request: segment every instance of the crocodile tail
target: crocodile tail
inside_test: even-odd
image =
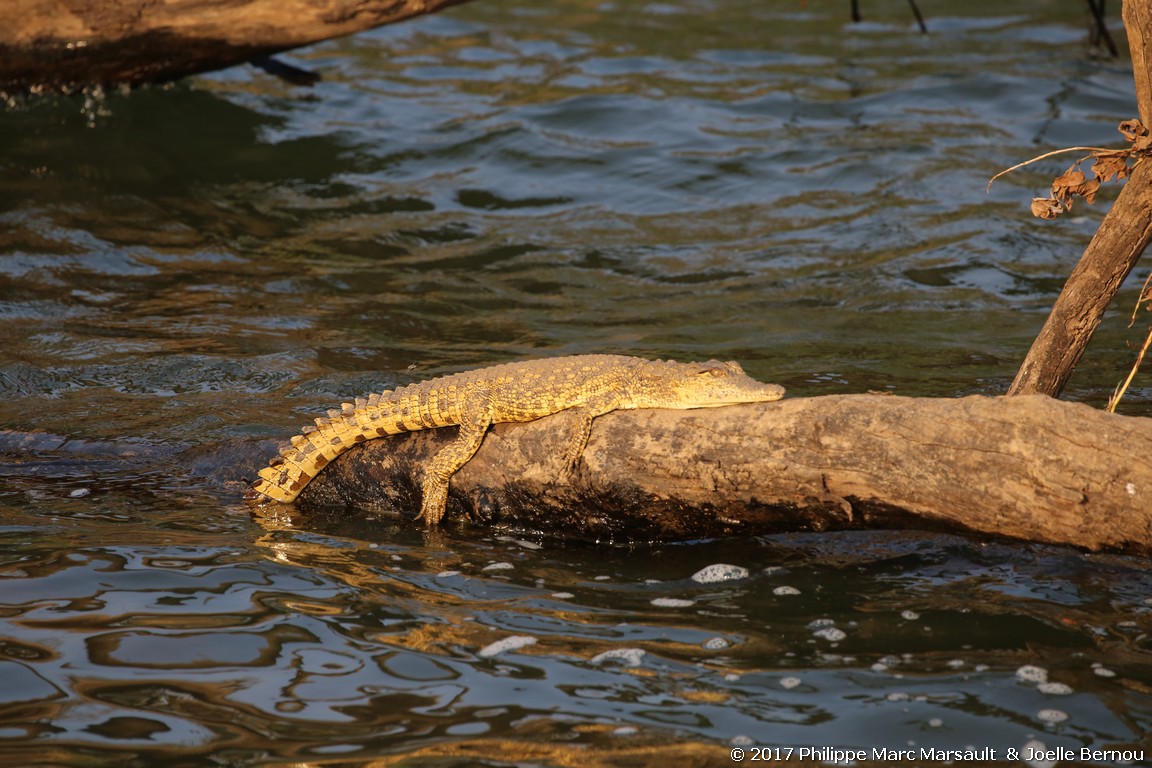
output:
[[[386,418],[392,411],[391,392],[356,399],[355,403],[343,403],[340,409],[329,410],[326,417],[316,418],[314,426],[307,426],[271,461],[269,466],[259,471],[259,477],[246,496],[251,499],[264,498],[286,503],[294,500],[308,483],[329,463],[345,451],[357,444],[379,436],[404,431],[397,428],[395,419]]]

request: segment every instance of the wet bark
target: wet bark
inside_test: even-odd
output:
[[[572,478],[560,479],[563,450],[574,422],[564,413],[528,424],[496,424],[473,460],[453,478],[445,526],[467,521],[592,540],[661,541],[785,531],[879,528],[910,528],[967,532],[1103,550],[1152,553],[1152,419],[1124,417],[1045,397],[921,399],[874,395],[843,395],[694,411],[643,410],[611,413],[597,419],[581,466]],[[447,428],[370,441],[337,459],[307,487],[296,504],[300,512],[351,506],[360,514],[412,517],[419,508],[419,475],[426,458],[454,438],[455,429]]]
[[[1058,397],[1079,361],[1110,303],[1152,238],[1152,169],[1147,162],[1141,162],[1136,167],[1070,276],[1012,383],[1008,395],[1044,394]],[[1123,5],[1123,15],[1130,45],[1140,119],[1145,126],[1152,126],[1152,6],[1144,0],[1126,0]]]
[[[72,91],[87,86],[162,82],[201,72],[224,68],[293,48],[399,21],[417,15],[434,12],[466,0],[56,0],[4,0],[4,23],[0,25],[0,92]]]

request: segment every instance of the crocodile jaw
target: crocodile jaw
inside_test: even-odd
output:
[[[656,363],[637,384],[634,400],[636,408],[697,409],[750,403],[775,401],[784,397],[785,389],[777,384],[763,383],[749,377],[737,363],[712,360],[705,363]]]

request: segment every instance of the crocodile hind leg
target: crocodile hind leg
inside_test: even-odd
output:
[[[486,412],[481,416],[461,425],[456,440],[435,454],[426,466],[422,484],[422,503],[419,518],[430,528],[437,526],[445,514],[449,482],[452,476],[469,461],[479,448],[491,421]]]

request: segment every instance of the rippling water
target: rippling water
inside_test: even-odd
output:
[[[0,116],[0,423],[0,504],[0,761],[13,765],[241,765],[267,762],[545,765],[728,764],[732,745],[920,748],[1137,747],[1152,725],[1152,580],[1143,561],[923,534],[810,534],[629,548],[567,544],[458,529],[430,539],[410,526],[375,520],[317,520],[295,528],[260,524],[238,500],[239,481],[268,447],[316,412],[355,395],[458,368],[554,353],[606,352],[741,360],[752,374],[804,395],[872,389],[933,396],[1002,392],[1112,196],[1057,223],[1030,219],[1027,205],[1069,161],[1055,160],[984,187],[998,170],[1058,145],[1118,143],[1115,124],[1135,113],[1130,64],[1091,57],[1079,4],[967,2],[961,17],[926,8],[931,35],[917,35],[904,2],[864,3],[865,24],[846,24],[847,3],[478,3],[291,55],[326,78],[314,90],[295,89],[245,67],[130,94],[13,102]],[[1126,372],[1143,329],[1126,326],[1143,273],[1133,276],[1066,393],[1099,406]],[[692,575],[719,562],[747,569],[739,579],[701,584]],[[1152,388],[1144,378],[1121,409],[1152,414]]]

